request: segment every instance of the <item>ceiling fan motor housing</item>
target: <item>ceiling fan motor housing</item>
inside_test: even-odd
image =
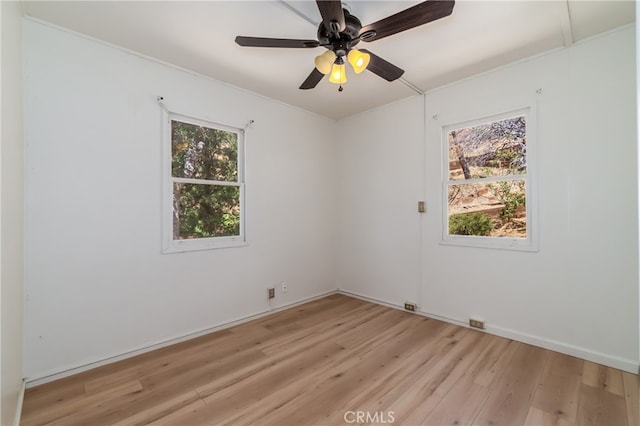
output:
[[[343,9],[345,20],[345,29],[338,34],[337,35],[327,28],[326,27],[323,21],[319,25],[317,34],[319,43],[334,51],[338,57],[345,56],[348,52],[350,50],[359,43],[360,39],[358,37],[360,31],[362,27],[360,20],[345,9]]]

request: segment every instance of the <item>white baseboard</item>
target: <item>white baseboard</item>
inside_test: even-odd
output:
[[[557,341],[501,327],[488,325],[484,332],[509,339],[558,352],[618,369],[629,372],[634,374],[638,374],[640,367],[640,363],[637,361],[626,359]],[[343,290],[338,290],[337,293],[393,308],[403,310],[405,307],[359,294]],[[464,327],[470,328],[468,324],[464,321],[441,316],[422,311],[418,309],[415,314],[443,321]]]
[[[106,357],[95,361],[53,372],[37,377],[26,379],[26,388],[30,388],[36,386],[76,374],[142,354],[148,352],[175,344],[238,325],[287,309],[322,298],[337,293],[336,289],[297,301],[276,307],[271,307],[266,310],[228,322],[184,335],[172,338],[116,355]]]
[[[337,293],[396,309],[404,310],[403,306],[348,291],[337,289],[264,311],[209,328],[166,340],[117,355],[108,357],[88,363],[34,378],[27,378],[23,385],[23,389],[19,402],[19,410],[16,419],[18,425],[21,412],[25,386],[28,388],[76,374],[95,368],[188,340],[231,327],[315,300]],[[487,326],[485,332],[580,358],[636,374],[640,371],[640,362],[632,360],[625,359],[556,341],[501,327]],[[467,322],[429,313],[419,309],[415,314],[469,328]]]
[[[495,326],[488,326],[486,331],[492,334],[540,347],[604,365],[632,373],[637,375],[640,364],[636,361],[625,359],[612,355],[599,352],[573,345],[509,329]]]
[[[407,312],[404,308],[404,306],[391,303],[352,292],[339,289],[336,293],[356,298],[362,300],[400,310]],[[468,324],[465,322],[429,313],[418,309],[414,313],[418,315],[439,320],[468,328]]]
[[[19,426],[21,421],[21,415],[23,407],[24,397],[26,389],[26,382],[23,378],[21,389],[18,398],[16,410],[17,410],[15,416],[13,425],[15,426]]]

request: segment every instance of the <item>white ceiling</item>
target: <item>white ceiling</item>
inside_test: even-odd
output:
[[[320,16],[314,1],[237,1],[123,1],[23,2],[25,14],[108,42],[283,102],[332,118],[341,118],[416,94],[411,85],[424,91],[555,48],[566,46],[591,36],[635,21],[635,1],[558,0],[546,1],[510,1],[458,0],[449,17],[376,41],[359,45],[404,69],[403,81],[388,82],[369,72],[356,75],[349,68],[343,93],[325,77],[314,90],[297,89],[313,68],[313,59],[325,49],[281,49],[240,47],[233,42],[236,35],[287,38],[315,39]],[[416,4],[421,1],[380,1],[346,0],[352,13],[366,25]]]

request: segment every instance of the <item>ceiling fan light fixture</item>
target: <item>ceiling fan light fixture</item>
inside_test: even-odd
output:
[[[324,75],[328,74],[331,70],[334,62],[335,62],[336,56],[334,52],[328,49],[327,51],[320,55],[315,57],[314,61],[316,69]]]
[[[350,12],[349,7],[340,0],[315,0],[322,19],[317,28],[317,40],[243,36],[237,36],[235,41],[239,46],[274,48],[309,48],[324,47],[329,51],[315,58],[315,66],[299,88],[303,90],[315,88],[327,73],[332,83],[340,84],[339,91],[343,91],[342,84],[346,82],[345,61],[349,62],[357,74],[367,69],[387,81],[394,81],[403,75],[404,70],[366,50],[360,51],[351,48],[361,41],[370,42],[408,30],[451,15],[456,0],[425,0],[408,8],[363,27],[360,20]]]
[[[368,53],[362,52],[356,49],[353,49],[348,52],[347,59],[352,66],[355,72],[355,73],[359,74],[365,70],[369,64],[370,60],[370,56]]]
[[[346,68],[344,62],[340,56],[333,65],[332,68],[329,80],[332,83],[339,84],[343,84],[347,82],[346,75]]]

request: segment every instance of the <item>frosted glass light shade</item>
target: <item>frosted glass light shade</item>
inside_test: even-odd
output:
[[[339,63],[334,63],[332,68],[330,77],[329,81],[336,84],[342,84],[347,82],[346,75],[346,68],[344,63],[338,64]]]
[[[370,61],[370,54],[362,52],[356,49],[354,49],[348,52],[347,59],[352,66],[356,74],[358,74],[364,71],[367,67]]]
[[[316,57],[314,61],[316,69],[323,74],[328,74],[331,70],[336,57],[335,53],[331,50],[327,50],[327,51],[320,55]]]

